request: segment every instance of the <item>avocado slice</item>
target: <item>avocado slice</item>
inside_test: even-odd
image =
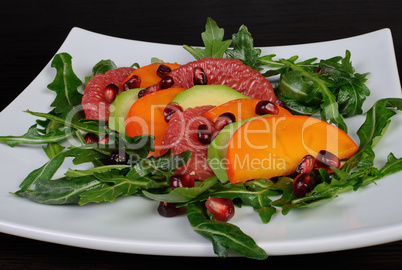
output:
[[[117,131],[121,134],[125,134],[125,120],[128,113],[130,109],[134,102],[138,100],[138,94],[143,88],[137,88],[135,89],[131,89],[120,93],[110,105],[110,112],[108,126],[109,124],[110,129]]]
[[[208,105],[212,105],[217,106],[232,100],[239,99],[250,98],[227,86],[223,85],[197,85],[182,92],[177,95],[171,102],[176,102],[185,110],[192,107]]]

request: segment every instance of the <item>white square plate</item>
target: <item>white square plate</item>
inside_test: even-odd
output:
[[[215,256],[210,242],[192,231],[186,217],[166,218],[161,217],[156,213],[157,202],[134,196],[121,198],[112,203],[91,204],[84,206],[53,206],[37,204],[8,193],[18,190],[18,186],[28,173],[48,162],[44,153],[39,147],[19,146],[13,148],[0,144],[0,160],[2,176],[0,180],[0,232],[51,242],[103,250],[122,252],[161,255],[198,256]],[[249,207],[239,208],[231,221],[256,240],[257,244],[266,250],[269,255],[288,255],[334,251],[384,243],[402,239],[402,172],[381,179],[376,185],[371,185],[354,192],[345,193],[323,206],[312,209],[302,209],[290,212],[287,216],[275,215],[269,224],[262,224],[258,215]],[[353,63],[358,73],[370,72],[368,86],[372,92],[364,107],[365,112],[376,100],[385,97],[401,97],[401,90],[391,34],[388,28],[364,35],[333,41],[299,45],[263,48],[263,54],[275,53],[279,58],[287,58],[293,55],[299,55],[301,60],[316,57],[323,59],[344,54],[347,49],[351,51]],[[185,63],[194,59],[180,46],[135,41],[105,36],[74,27],[59,50],[72,55],[74,72],[82,79],[90,73],[94,64],[103,59],[111,59],[119,66],[129,66],[135,62],[144,65],[150,62],[151,57],[157,57],[166,61]],[[49,63],[35,79],[0,115],[0,135],[21,135],[34,123],[35,118],[21,112],[28,109],[33,111],[48,112],[55,94],[45,87],[53,80],[55,73]],[[400,138],[402,131],[402,114],[394,116],[386,135],[375,149],[379,166],[384,164],[388,153],[392,152],[398,157],[402,157],[402,146]],[[351,137],[357,140],[355,133],[364,117],[357,117],[348,121]]]

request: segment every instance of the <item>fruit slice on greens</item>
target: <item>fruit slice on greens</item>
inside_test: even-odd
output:
[[[354,141],[343,131],[332,125],[324,121],[312,117],[302,116],[272,116],[268,117],[261,117],[247,122],[238,129],[231,138],[229,143],[226,157],[227,159],[226,172],[231,183],[243,182],[252,179],[264,178],[269,179],[276,176],[287,175],[294,173],[297,166],[301,159],[308,154],[316,156],[319,151],[324,150],[331,152],[340,159],[348,158],[354,154],[358,148]]]
[[[207,81],[207,85],[225,85],[232,88],[237,91],[252,98],[264,100],[268,100],[274,102],[277,98],[270,82],[258,71],[253,69],[237,59],[213,58],[205,58],[188,63],[176,69],[171,71],[168,75],[172,78],[174,83],[171,87],[180,87],[189,89],[194,86],[194,72],[195,68],[202,68],[206,76]],[[160,90],[160,85],[155,85],[156,90]]]
[[[177,95],[171,102],[177,102],[184,110],[195,107],[200,106],[204,106],[209,105],[218,106],[229,101],[236,99],[249,99],[249,97],[240,93],[237,91],[227,86],[223,85],[197,85],[186,90]]]
[[[235,99],[213,108],[202,115],[207,118],[214,123],[218,117],[224,113],[228,113],[228,112],[232,113],[235,117],[237,121],[247,119],[253,117],[259,116],[255,111],[257,104],[262,100],[254,99]],[[282,107],[277,104],[279,111],[278,115],[282,116],[289,115],[293,115],[289,111]]]
[[[131,89],[120,93],[110,105],[110,111],[109,120],[108,124],[111,129],[116,131],[121,134],[125,134],[125,123],[126,117],[131,107],[138,99],[138,94],[143,88],[137,88],[135,89]]]
[[[123,84],[128,81],[133,75],[138,75],[136,76],[140,77],[141,81],[140,87],[147,87],[156,84],[161,81],[161,77],[158,76],[157,72],[160,65],[162,64],[169,67],[172,71],[173,70],[181,66],[180,64],[168,63],[153,63],[139,68],[135,70],[130,74],[128,75],[124,81],[122,81],[121,85],[125,85]]]
[[[229,179],[225,169],[227,161],[226,154],[227,156],[227,149],[229,142],[231,138],[238,128],[245,123],[258,117],[253,117],[255,118],[246,119],[232,123],[224,127],[211,143],[208,147],[208,164],[217,177],[222,183],[226,183]]]
[[[169,104],[175,96],[186,89],[182,88],[170,88],[158,91],[144,96],[136,101],[131,107],[127,115],[125,125],[126,123],[126,135],[133,137],[147,134],[155,136],[154,143],[156,152],[152,153],[157,155],[160,151],[162,140],[164,137],[167,124],[164,115],[164,110],[167,104]]]

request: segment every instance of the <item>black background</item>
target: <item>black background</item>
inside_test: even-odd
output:
[[[331,40],[353,36],[389,27],[393,34],[395,50],[398,66],[401,67],[402,51],[402,0],[388,1],[288,1],[199,1],[101,1],[6,1],[0,2],[0,32],[1,42],[0,87],[0,110],[10,103],[36,76],[51,59],[66,37],[72,27],[76,26],[103,34],[137,40],[174,44],[202,45],[200,34],[204,29],[206,18],[211,16],[225,31],[225,38],[230,38],[230,34],[236,32],[241,24],[246,24],[253,36],[256,46],[270,46],[296,44]],[[307,255],[270,257],[267,261],[260,262],[239,258],[220,259],[212,258],[170,257],[114,253],[70,247],[0,234],[0,269],[106,269],[172,267],[226,267],[285,267],[336,268],[340,267],[355,268],[396,268],[402,266],[402,241],[378,246],[346,251]]]

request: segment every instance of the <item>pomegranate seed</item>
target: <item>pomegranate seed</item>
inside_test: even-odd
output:
[[[209,126],[205,124],[200,124],[198,128],[198,141],[205,145],[210,144],[212,136],[212,134],[210,130],[209,131]]]
[[[93,133],[87,133],[84,138],[87,144],[92,143],[97,143],[99,142],[99,138],[98,135],[97,135]]]
[[[321,150],[316,157],[316,164],[318,168],[322,168],[326,169],[329,173],[332,173],[333,171],[330,167],[340,168],[340,161],[338,157],[330,152],[325,150]]]
[[[278,108],[275,104],[271,102],[266,100],[261,100],[263,101],[258,102],[255,108],[255,113],[259,115],[269,114],[276,115],[279,113],[279,109]]]
[[[116,97],[119,90],[118,86],[116,86],[116,85],[112,83],[108,85],[105,88],[104,94],[106,102],[108,103],[112,103]]]
[[[173,87],[174,82],[172,77],[168,75],[166,75],[160,82],[160,88],[162,89],[166,89],[171,87],[172,85]]]
[[[179,208],[177,208],[177,204],[175,203],[160,202],[159,206],[158,206],[157,210],[160,215],[164,217],[172,217],[176,216],[180,213],[181,209]]]
[[[170,67],[166,65],[163,64],[159,65],[159,66],[157,70],[157,75],[162,78],[163,78],[169,73],[172,71]]]
[[[285,107],[285,103],[281,100],[280,99],[276,99],[274,103],[279,106],[284,107]]]
[[[123,88],[125,91],[131,89],[139,88],[141,84],[141,78],[138,76],[137,75],[133,75],[131,78],[124,83]]]
[[[315,165],[315,159],[314,157],[310,155],[305,155],[299,163],[296,169],[296,173],[299,174],[307,173],[307,174],[311,173],[314,169]]]
[[[156,92],[157,90],[155,86],[151,86],[147,87],[143,89],[140,92],[139,90],[138,97],[139,98],[141,98],[146,95]]]
[[[185,173],[176,173],[169,178],[169,183],[172,190],[179,187],[187,187],[189,188],[194,187],[194,177],[189,174]]]
[[[292,187],[293,189],[294,194],[299,197],[304,197],[308,192],[312,190],[313,184],[313,180],[309,174],[305,173],[301,174],[300,174],[294,179]]]
[[[214,125],[217,130],[221,130],[227,125],[236,122],[236,119],[233,113],[228,112],[220,115],[216,120]]]
[[[128,160],[129,160],[129,156],[125,151],[121,150],[114,150],[109,156],[108,160],[108,164],[113,165],[127,164]]]
[[[177,103],[175,102],[171,102],[165,107],[163,112],[165,121],[168,122],[169,122],[171,118],[177,110],[183,112],[183,108]]]
[[[209,197],[206,202],[205,205],[207,207],[208,211],[214,215],[215,220],[220,221],[226,222],[230,220],[234,215],[235,211],[234,205],[232,200],[224,198],[215,198]]]
[[[193,78],[194,85],[206,85],[207,83],[207,79],[206,75],[204,71],[201,67],[195,67],[193,70],[194,75]]]
[[[109,140],[109,138],[107,134],[105,137],[99,140],[99,144],[106,144]]]

